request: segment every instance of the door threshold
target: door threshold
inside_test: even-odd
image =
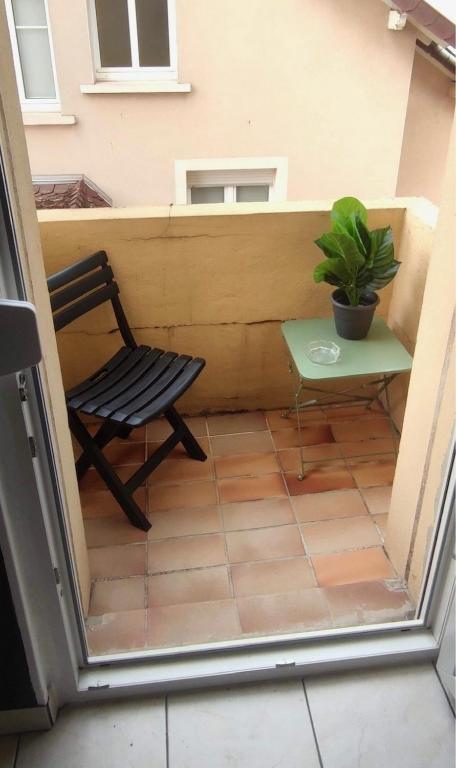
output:
[[[314,640],[285,647],[246,649],[158,661],[153,659],[136,663],[129,661],[111,666],[106,665],[80,670],[77,693],[73,702],[79,702],[145,694],[164,694],[169,692],[228,685],[257,681],[272,680],[337,672],[352,668],[391,664],[415,663],[435,660],[438,654],[438,646],[432,632],[424,627],[389,633],[376,637],[341,638],[330,640]]]

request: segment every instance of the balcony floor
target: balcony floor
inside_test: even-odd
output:
[[[413,615],[413,606],[384,549],[383,540],[396,461],[387,417],[378,410],[339,406],[306,412],[302,434],[307,470],[305,481],[297,480],[299,465],[298,435],[294,416],[284,420],[281,411],[243,413],[186,419],[208,456],[206,463],[190,461],[180,447],[149,477],[148,484],[136,493],[153,526],[147,535],[131,526],[95,471],[90,470],[80,485],[92,579],[92,592],[86,633],[92,654],[213,642],[238,638],[402,620]],[[125,480],[168,433],[167,422],[159,421],[132,433],[130,441],[114,441],[105,451]]]

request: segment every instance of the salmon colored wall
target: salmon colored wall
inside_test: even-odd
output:
[[[395,196],[415,44],[415,33],[409,25],[401,33],[387,30],[388,7],[380,0],[281,0],[252,0],[227,4],[225,0],[177,0],[179,81],[192,83],[191,94],[154,94],[82,95],[79,84],[93,82],[86,3],[48,0],[63,113],[76,115],[77,125],[26,127],[27,140],[33,174],[85,173],[111,197],[115,206],[168,204],[174,201],[174,159],[286,155],[289,162],[288,200],[332,199],[348,194],[369,199]]]
[[[447,154],[455,108],[454,85],[449,78],[421,55],[416,52],[413,66],[412,75],[397,188],[397,196],[422,196],[439,205],[446,164]]]

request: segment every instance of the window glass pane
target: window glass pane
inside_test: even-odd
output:
[[[195,204],[202,203],[224,203],[224,186],[220,187],[195,187],[191,189],[191,202]]]
[[[132,67],[129,30],[128,10],[127,0],[95,0],[101,67]]]
[[[167,0],[136,0],[139,57],[140,67],[163,67],[170,66],[169,36],[168,27],[168,15]]]
[[[236,202],[250,202],[269,201],[269,185],[243,185],[236,187]]]
[[[44,0],[12,0],[14,18],[16,26],[46,26],[47,24],[44,2]]]
[[[25,94],[26,98],[56,98],[50,51],[49,40],[47,29],[17,29],[17,38],[22,74]]]

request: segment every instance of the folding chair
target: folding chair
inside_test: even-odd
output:
[[[66,399],[70,429],[84,452],[76,462],[77,476],[80,480],[90,467],[94,466],[133,525],[146,531],[152,526],[133,498],[133,493],[180,441],[191,459],[202,461],[208,458],[174,407],[175,401],[189,388],[205,366],[205,360],[141,345],[137,345],[124,313],[119,296],[119,290],[105,252],[100,251],[48,277],[48,283],[55,330],[59,331],[73,321],[107,301],[111,301],[124,346],[96,372],[66,393]],[[171,434],[124,484],[101,450],[115,437],[127,438],[132,429],[143,426],[161,415],[165,416],[173,430]],[[103,422],[95,436],[91,435],[78,412],[101,418]]]

